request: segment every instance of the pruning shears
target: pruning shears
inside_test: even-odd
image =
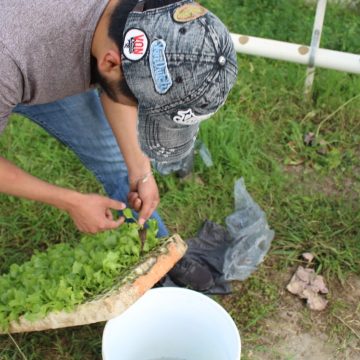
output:
[[[146,228],[142,226],[143,227],[139,228],[138,232],[141,243],[141,247],[140,251],[142,254],[144,246],[146,240],[147,234],[147,230]]]

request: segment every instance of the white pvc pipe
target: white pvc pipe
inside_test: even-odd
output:
[[[305,97],[310,95],[314,79],[315,71],[315,60],[318,49],[319,48],[324,20],[326,10],[327,0],[318,0],[315,19],[313,29],[311,42],[310,53],[310,62],[307,71],[305,83]]]
[[[285,42],[231,33],[231,36],[234,43],[235,49],[237,52],[245,54],[265,57],[273,59],[282,60],[307,65],[309,64],[310,47],[304,45]],[[356,54],[337,51],[319,48],[316,53],[314,66],[352,73],[360,74],[360,55]]]

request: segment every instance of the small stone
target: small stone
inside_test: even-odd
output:
[[[328,290],[325,284],[325,280],[324,282],[323,276],[319,275],[317,275],[311,282],[311,287],[316,289],[317,291],[318,292],[322,292],[320,293],[327,294],[328,292]]]
[[[304,140],[304,144],[307,146],[314,146],[316,143],[316,138],[315,133],[311,132],[310,132],[306,134],[305,133]]]
[[[326,307],[328,303],[328,301],[310,289],[306,289],[304,292],[304,295],[307,300],[307,305],[311,310],[320,311],[324,310]]]
[[[314,260],[314,255],[312,253],[306,252],[302,254],[303,259],[307,261],[308,263],[312,262],[313,258]]]
[[[299,266],[296,272],[296,276],[301,280],[307,283],[310,283],[312,275],[314,274],[314,270],[312,269],[304,268],[301,266]]]
[[[324,309],[327,305],[328,301],[322,297],[319,293],[325,294],[328,293],[324,280],[322,276],[316,274],[314,270],[309,268],[305,268],[301,266],[299,266],[290,281],[286,288],[288,291],[302,299],[307,299],[307,305],[310,309],[320,311]]]

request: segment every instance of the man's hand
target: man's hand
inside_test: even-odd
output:
[[[141,180],[130,184],[130,192],[128,195],[128,200],[130,205],[135,211],[139,212],[139,218],[138,223],[142,226],[149,217],[150,217],[157,207],[160,201],[158,189],[156,182],[153,176],[151,174],[145,182]]]
[[[80,198],[74,203],[66,209],[73,220],[78,229],[79,230],[86,233],[96,233],[98,232],[118,228],[124,221],[123,216],[116,220],[114,220],[111,209],[118,210],[123,210],[126,206],[124,203],[102,196],[94,194],[80,194]]]
[[[159,203],[159,195],[157,186],[155,180],[151,175],[146,182],[135,180],[141,179],[143,175],[151,171],[151,167],[150,160],[142,152],[139,145],[137,130],[137,121],[138,111],[136,105],[126,105],[112,101],[107,95],[103,93],[101,99],[107,118],[119,145],[128,169],[130,184],[130,192],[128,196],[129,203],[133,209],[139,213],[139,224],[142,226],[154,211]]]

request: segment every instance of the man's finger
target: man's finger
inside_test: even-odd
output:
[[[142,205],[142,201],[137,192],[130,192],[128,195],[128,200],[131,207],[133,209],[138,212],[139,211],[140,211]]]
[[[105,212],[107,219],[112,220],[113,220],[113,215],[111,210],[110,209],[106,209]]]
[[[125,220],[124,217],[121,217],[117,220],[109,221],[107,225],[108,227],[108,229],[115,229],[117,228],[124,223]]]
[[[139,198],[138,198],[134,201],[133,205],[133,209],[138,212],[141,210],[142,204],[142,200]]]
[[[157,202],[153,201],[148,201],[150,202],[143,202],[143,204],[139,215],[139,219],[138,221],[139,225],[144,225],[144,224],[146,221],[152,214],[155,210],[157,206]]]
[[[107,206],[112,209],[117,210],[124,210],[126,207],[127,206],[123,203],[119,201],[111,199],[108,199],[108,202]]]
[[[130,192],[128,195],[128,199],[129,203],[131,203],[135,202],[136,199],[139,198],[139,194],[136,192]]]

